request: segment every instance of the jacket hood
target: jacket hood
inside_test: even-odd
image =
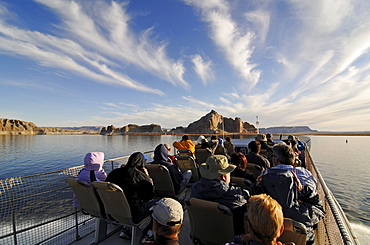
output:
[[[126,165],[125,164],[126,168],[134,168],[141,169],[145,167],[146,167],[147,163],[144,156],[141,152],[135,152],[130,156],[128,161]]]
[[[168,159],[168,151],[164,144],[160,144],[155,148],[154,155],[154,162],[164,162],[162,161],[166,162]]]
[[[89,152],[91,153],[87,153],[84,159],[84,161],[85,169],[88,170],[100,171],[103,169],[102,167],[104,163],[104,153],[102,152]]]

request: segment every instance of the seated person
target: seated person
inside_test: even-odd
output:
[[[284,229],[284,219],[283,215],[282,208],[278,202],[269,196],[265,194],[261,194],[259,195],[255,195],[251,197],[247,206],[247,224],[249,233],[245,235],[235,237],[235,239],[231,244],[235,244],[264,245],[282,245],[282,243],[276,240],[283,233]]]
[[[183,212],[182,205],[177,201],[171,198],[163,198],[158,201],[154,207],[152,207],[153,229],[154,240],[154,244],[163,245],[179,245],[179,239],[178,235],[182,226],[183,216]]]
[[[253,194],[265,193],[269,195],[279,202],[283,209],[284,217],[290,218],[304,224],[307,230],[307,244],[314,244],[314,228],[318,222],[324,218],[325,213],[319,197],[316,193],[315,181],[310,173],[302,170],[306,170],[304,168],[296,169],[292,166],[295,160],[295,154],[292,148],[284,143],[279,143],[274,145],[273,150],[273,161],[277,166],[265,170],[251,190]]]
[[[231,176],[240,177],[248,180],[252,183],[256,182],[256,179],[253,174],[248,170],[247,169],[248,163],[245,156],[241,153],[239,152],[237,153],[233,153],[231,156],[231,164],[236,165],[236,168],[231,172]]]
[[[267,143],[267,138],[265,134],[261,133],[260,133],[255,137],[255,141],[258,141],[261,145],[261,152],[260,154],[264,156],[267,156],[269,152],[270,150],[271,152],[271,145],[270,147]]]
[[[214,154],[217,147],[219,143],[218,138],[217,140],[217,136],[213,135],[212,135],[209,141],[210,148],[213,154]]]
[[[152,179],[150,177],[146,168],[147,163],[142,153],[140,152],[134,152],[129,158],[127,164],[113,170],[107,175],[106,181],[113,183],[121,187],[124,192],[131,209],[133,220],[136,224],[144,218],[149,215],[149,209],[154,203],[148,204],[148,203],[154,196],[154,188]]]
[[[173,144],[174,147],[179,150],[187,150],[191,151],[194,156],[195,151],[195,147],[194,143],[190,140],[189,139],[188,135],[183,135],[181,141],[175,141]]]
[[[302,185],[302,186],[306,186],[311,189],[314,194],[316,194],[317,186],[317,180],[315,179],[310,171],[302,167],[294,167],[296,160],[296,154],[290,149],[292,148],[285,144],[281,142],[280,143],[275,145],[273,148],[273,153],[274,155],[272,159],[274,167],[272,168],[277,169],[282,169],[289,170],[295,173],[295,174],[299,180]]]
[[[235,165],[229,164],[227,158],[222,155],[214,155],[207,158],[206,163],[202,163],[199,168],[201,176],[201,179],[192,186],[191,197],[207,200],[219,203],[228,207],[233,214],[234,230],[237,235],[244,233],[244,225],[243,216],[246,210],[246,205],[249,198],[249,192],[238,187],[229,185],[230,181],[230,174],[236,167]]]
[[[206,139],[205,136],[201,135],[198,137],[196,144],[197,143],[195,146],[196,150],[198,148],[201,148],[202,140]]]
[[[103,168],[104,160],[104,153],[102,152],[91,152],[86,154],[84,158],[84,166],[85,166],[79,173],[77,177],[77,179],[83,180],[84,181],[90,184],[94,181],[105,181],[107,176],[107,175]],[[77,198],[74,195],[73,199],[73,203],[75,207],[79,206]]]
[[[227,152],[227,154],[231,156],[234,152],[235,154],[234,146],[232,142],[231,141],[231,137],[227,136],[226,139],[226,141],[224,143],[224,147],[226,148]]]
[[[275,143],[273,140],[273,135],[269,133],[267,133],[266,136],[267,141],[266,141],[269,146],[273,146]]]
[[[160,144],[155,148],[154,155],[154,161],[149,164],[160,164],[166,166],[169,171],[174,186],[175,192],[176,194],[181,192],[182,191],[186,188],[186,186],[191,178],[192,174],[191,170],[185,170],[181,172],[179,168],[175,165],[172,163],[168,162],[168,151],[164,144]]]
[[[247,162],[256,164],[260,166],[262,167],[260,168],[265,168],[265,169],[270,167],[270,163],[268,159],[263,156],[260,155],[261,145],[259,141],[250,141],[248,145],[248,154],[246,155],[247,161]]]

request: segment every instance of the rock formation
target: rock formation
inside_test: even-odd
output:
[[[134,124],[130,124],[121,128],[116,128],[115,126],[111,125],[107,127],[103,127],[101,130],[100,134],[103,135],[115,135],[120,134],[124,135],[129,134],[162,134],[162,130],[160,125],[153,124],[140,126]]]
[[[27,122],[15,119],[0,119],[0,134],[3,135],[29,135],[38,134],[41,129],[31,122]]]
[[[224,132],[231,133],[242,133],[249,132],[254,133],[258,130],[252,125],[246,122],[243,122],[240,118],[236,117],[235,119],[229,118],[224,117],[218,114],[216,111],[212,110],[212,111],[193,123],[190,123],[187,128],[184,129],[183,133],[189,133],[210,134],[216,134]],[[171,133],[181,133],[178,127],[175,129],[171,130]]]

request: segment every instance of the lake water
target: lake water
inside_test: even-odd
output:
[[[82,165],[84,156],[87,152],[98,151],[104,152],[107,159],[128,155],[136,151],[152,151],[159,143],[168,143],[172,145],[172,141],[179,140],[181,136],[162,135],[154,136],[112,136],[90,135],[36,135],[34,136],[0,136],[0,164],[1,168],[0,179],[30,175]],[[370,179],[369,175],[370,155],[370,137],[364,136],[311,136],[311,154],[315,163],[319,169],[327,184],[338,200],[350,221],[355,232],[362,244],[367,244],[370,238]]]

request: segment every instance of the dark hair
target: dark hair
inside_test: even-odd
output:
[[[217,140],[217,136],[213,135],[211,136],[211,140]]]
[[[231,141],[231,137],[227,136],[226,139],[226,141],[229,141],[227,142]]]
[[[261,149],[261,143],[258,141],[251,141],[250,143],[249,141],[248,148],[249,150],[254,153],[259,153]]]
[[[242,153],[238,152],[239,153],[233,153],[231,156],[231,160],[230,160],[232,164],[236,165],[238,169],[245,170],[248,164],[246,157]]]
[[[183,135],[182,137],[182,141],[184,141],[189,140],[189,136],[187,135]]]

